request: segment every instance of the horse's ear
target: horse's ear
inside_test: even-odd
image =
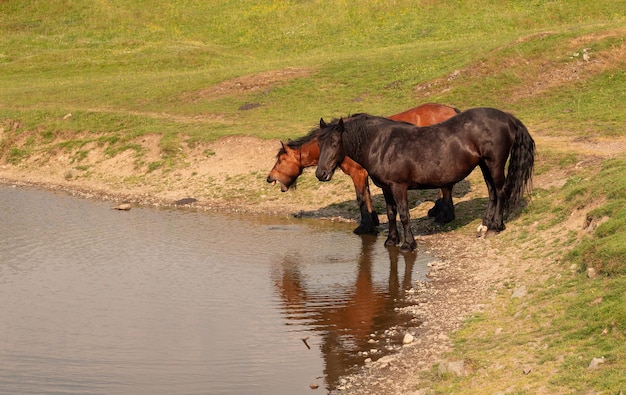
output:
[[[339,121],[337,127],[338,125],[338,131],[339,129],[340,133],[343,133],[344,131],[344,124],[343,119],[342,117]]]
[[[326,123],[323,119],[324,118],[320,118],[320,127],[321,129],[326,128],[327,124]]]

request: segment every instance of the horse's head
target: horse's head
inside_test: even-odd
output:
[[[345,157],[345,153],[342,141],[342,134],[344,130],[344,124],[342,118],[337,123],[328,125],[322,120],[320,120],[320,128],[325,130],[318,136],[318,143],[320,150],[320,157],[316,172],[316,177],[321,181],[330,181],[336,168],[342,163]]]
[[[288,191],[291,186],[295,188],[297,179],[302,172],[303,169],[301,160],[302,158],[301,148],[292,148],[287,144],[281,142],[282,146],[277,155],[276,161],[267,178],[267,182],[274,184],[279,181],[282,193]]]

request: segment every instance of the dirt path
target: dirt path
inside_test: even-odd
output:
[[[275,213],[279,215],[291,215],[305,210],[316,217],[355,220],[357,210],[347,210],[340,202],[350,202],[355,198],[349,181],[344,180],[329,186],[321,186],[311,180],[314,176],[307,172],[301,177],[309,182],[296,191],[282,194],[277,186],[268,185],[264,180],[274,162],[276,153],[280,145],[278,141],[262,141],[250,137],[232,136],[202,147],[185,147],[184,162],[177,170],[149,172],[135,163],[131,153],[123,153],[113,158],[106,157],[101,148],[94,147],[81,165],[82,170],[78,170],[68,153],[36,155],[19,165],[0,164],[0,179],[4,184],[35,185],[84,197],[146,205],[168,205],[180,199],[191,197],[199,199],[195,207],[208,210],[219,208],[236,211]],[[425,390],[418,390],[420,373],[438,363],[452,346],[450,336],[470,314],[488,309],[491,301],[508,283],[523,285],[541,279],[555,261],[524,256],[524,246],[501,242],[501,237],[475,239],[475,228],[480,220],[475,215],[455,230],[435,227],[424,215],[433,203],[426,201],[414,208],[411,213],[420,251],[428,251],[441,259],[432,266],[429,276],[432,280],[419,286],[410,311],[422,321],[416,341],[405,347],[399,354],[385,357],[365,367],[362,373],[344,379],[341,394],[423,394]],[[535,136],[541,162],[541,150],[569,150],[583,155],[587,159],[570,167],[545,171],[534,179],[535,186],[541,188],[559,187],[582,166],[595,166],[601,159],[626,153],[626,140],[593,140],[579,141],[558,137]],[[455,200],[457,207],[468,207],[472,200],[485,197],[486,191],[480,175],[472,173],[467,193]],[[158,138],[142,137],[140,142],[147,150],[146,162],[159,157]],[[563,232],[573,229],[583,232],[584,212],[572,214],[561,228]],[[380,191],[373,187],[373,192],[380,199]],[[381,216],[383,232],[386,218]],[[559,236],[546,233],[545,238]],[[512,222],[509,229],[519,226]]]

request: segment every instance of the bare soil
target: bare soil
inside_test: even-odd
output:
[[[91,147],[89,157],[82,159],[79,171],[70,154],[62,152],[33,155],[16,166],[6,163],[0,163],[0,182],[11,185],[32,185],[54,190],[60,190],[83,197],[110,200],[113,205],[125,202],[134,205],[171,205],[183,198],[198,199],[192,204],[195,209],[272,213],[279,215],[307,215],[323,219],[353,221],[357,219],[353,190],[345,176],[339,174],[334,178],[345,178],[343,183],[310,187],[302,186],[297,190],[282,194],[278,186],[265,183],[265,177],[273,165],[280,143],[241,136],[231,136],[204,146],[184,147],[182,164],[176,170],[147,172],[146,168],[138,165],[133,153],[129,151],[111,158],[106,156],[102,148]],[[474,235],[482,213],[466,212],[475,206],[471,203],[487,197],[481,174],[473,173],[455,201],[460,227],[438,227],[426,218],[426,212],[433,204],[426,199],[418,199],[411,215],[420,251],[427,251],[439,258],[429,272],[430,281],[419,285],[410,311],[423,322],[414,342],[406,346],[399,354],[385,357],[366,366],[361,373],[347,378],[342,384],[341,393],[358,394],[428,394],[428,384],[420,373],[432,369],[453,346],[450,337],[472,313],[489,309],[492,299],[510,283],[521,285],[541,281],[556,263],[556,259],[531,258],[525,255],[525,246],[518,243],[501,243],[502,235],[480,240]],[[597,166],[601,159],[626,153],[626,140],[599,140],[575,141],[562,137],[549,137],[534,134],[538,149],[569,150],[583,154],[586,159],[574,166],[552,170],[535,177],[534,186],[547,189],[562,186],[566,179],[584,166]],[[555,238],[572,229],[584,235],[586,211],[574,212],[558,230],[543,231],[546,239]],[[144,146],[147,157],[145,162],[158,159],[160,154],[158,137],[143,137],[138,143]],[[515,220],[509,222],[506,232],[515,232],[521,225]],[[375,198],[381,203],[380,190],[372,187]],[[314,176],[308,171],[300,177],[311,181]],[[381,231],[385,231],[386,218],[381,216]]]

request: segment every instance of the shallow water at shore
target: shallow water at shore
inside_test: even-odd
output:
[[[2,313],[0,347],[0,388],[8,393],[200,394],[240,394],[309,393],[311,384],[334,390],[341,376],[354,371],[367,358],[376,359],[398,348],[401,338],[384,332],[390,327],[419,325],[395,311],[404,305],[405,292],[427,271],[428,255],[404,255],[383,246],[383,237],[352,235],[353,224],[252,215],[238,215],[135,207],[129,211],[111,210],[110,204],[27,188],[0,187],[0,295]]]

